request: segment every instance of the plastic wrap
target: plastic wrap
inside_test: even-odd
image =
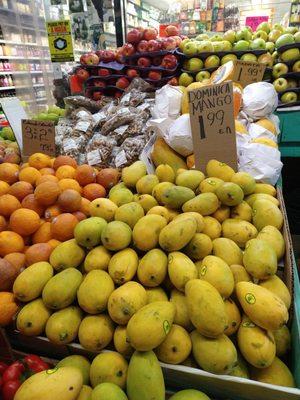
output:
[[[244,88],[243,95],[243,111],[251,118],[255,121],[259,119],[264,118],[273,113],[276,109],[278,105],[278,97],[273,85],[269,83],[265,82],[258,82],[249,85]]]
[[[152,110],[152,114],[153,118],[168,118],[175,119],[179,117],[181,112],[181,102],[183,94],[180,88],[169,85],[165,85],[160,89],[156,91],[155,98],[155,103]]]
[[[169,146],[178,153],[183,156],[186,157],[193,153],[193,143],[190,122],[190,118],[189,114],[183,114],[172,123],[166,131],[163,137]]]

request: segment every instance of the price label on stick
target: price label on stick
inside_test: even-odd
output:
[[[22,158],[27,158],[32,154],[38,152],[42,152],[47,154],[51,156],[55,156],[55,126],[54,122],[50,121],[39,121],[35,120],[23,119],[22,122],[22,135],[23,143]]]
[[[206,86],[198,89],[192,90],[188,92],[189,97],[190,117],[191,129],[192,133],[196,168],[204,171],[207,163],[210,159],[216,159],[220,161],[229,164],[232,168],[237,169],[237,153],[236,144],[235,125],[233,109],[233,88],[231,80],[220,84]]]
[[[238,82],[239,83],[244,87],[248,85],[249,84],[262,81],[266,67],[266,65],[257,62],[253,62],[238,60],[234,61],[235,66],[233,80],[234,82]]]

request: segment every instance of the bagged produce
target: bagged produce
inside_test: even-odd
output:
[[[165,85],[160,89],[156,91],[155,96],[155,103],[152,109],[152,114],[153,118],[168,118],[175,119],[180,116],[182,93],[180,88],[169,85]]]
[[[269,83],[265,82],[258,82],[249,85],[244,88],[243,95],[243,110],[251,119],[255,120],[266,117],[275,111],[278,105],[278,97],[273,85]]]
[[[178,153],[183,156],[186,157],[193,153],[193,143],[190,122],[190,118],[189,114],[183,114],[174,121],[169,127],[163,136],[168,145],[172,148]]]

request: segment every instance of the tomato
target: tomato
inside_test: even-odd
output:
[[[21,385],[21,382],[17,380],[9,380],[3,384],[2,389],[3,400],[13,400],[16,392]]]
[[[24,358],[24,362],[31,371],[35,373],[40,372],[46,370],[50,368],[49,364],[45,362],[39,357],[35,355],[29,355]]]

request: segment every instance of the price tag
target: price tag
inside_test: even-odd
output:
[[[204,171],[207,163],[211,158],[228,164],[237,171],[237,155],[236,142],[235,125],[233,109],[233,89],[232,82],[228,81],[220,84],[206,86],[198,89],[192,90],[188,92],[189,97],[190,117],[191,129],[192,133],[196,168]]]
[[[51,156],[55,156],[55,127],[54,122],[50,121],[38,121],[34,120],[24,119],[22,121],[22,136],[23,144],[22,157],[25,158],[29,157],[32,154],[38,152],[42,152],[47,154]]]
[[[238,60],[237,60],[233,63],[235,64],[234,75],[232,80],[239,83],[244,87],[252,83],[258,82],[262,81],[266,67],[266,65],[257,62],[253,62]]]

